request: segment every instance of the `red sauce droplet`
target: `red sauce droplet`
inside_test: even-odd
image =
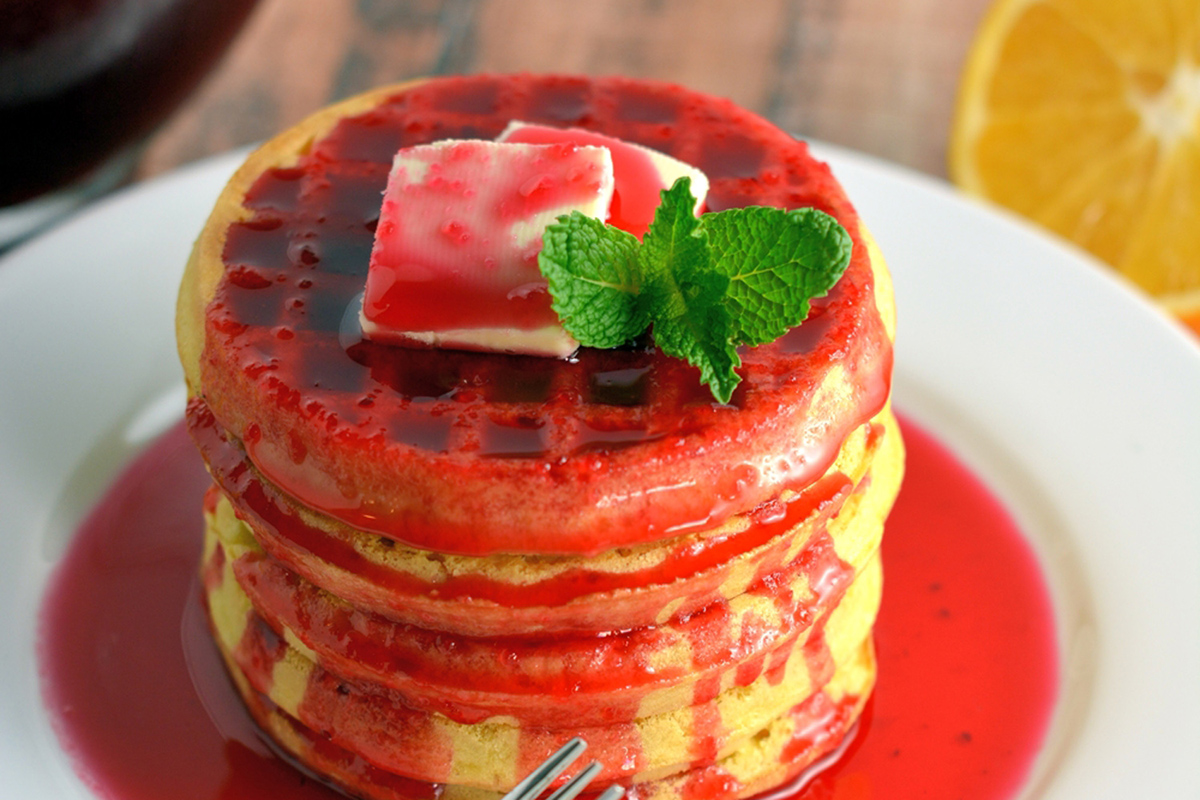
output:
[[[204,622],[197,585],[202,506],[210,481],[181,425],[135,460],[86,519],[52,579],[42,606],[39,652],[45,703],[62,743],[86,782],[111,800],[261,800],[311,800],[341,797],[294,769],[266,748],[226,679]],[[1057,693],[1058,665],[1052,608],[1036,560],[1008,513],[980,482],[929,435],[905,421],[909,471],[884,541],[885,600],[877,627],[880,679],[858,735],[844,758],[811,781],[795,800],[912,800],[933,796],[965,796],[985,800],[1009,797],[1020,787],[1042,742]]]

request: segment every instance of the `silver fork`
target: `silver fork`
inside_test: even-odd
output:
[[[535,800],[550,783],[581,755],[588,745],[580,738],[575,737],[553,754],[532,773],[517,784],[509,793],[504,796],[503,800]],[[601,770],[599,761],[593,761],[578,774],[551,794],[544,800],[571,800],[581,793]],[[595,800],[619,800],[625,794],[625,787],[615,783],[603,791]]]

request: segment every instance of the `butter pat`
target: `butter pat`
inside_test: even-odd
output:
[[[537,263],[545,228],[560,216],[575,211],[603,220],[607,217],[614,190],[613,160],[607,148],[563,142],[548,144],[503,143],[477,140],[450,140],[402,149],[396,156],[387,183],[370,263],[360,320],[365,338],[390,343],[523,353],[565,357],[579,346],[559,325]]]
[[[691,191],[697,199],[695,212],[698,216],[703,206],[709,186],[708,178],[702,171],[686,163],[653,149],[579,128],[558,128],[513,120],[498,137],[497,141],[541,144],[558,143],[604,147],[611,152],[614,166],[615,184],[614,196],[607,223],[632,233],[640,239],[649,227],[660,201],[660,191],[671,187],[681,176],[691,178]]]

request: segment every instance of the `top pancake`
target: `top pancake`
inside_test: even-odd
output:
[[[523,76],[442,78],[378,90],[322,111],[259,148],[231,180],[198,241],[181,289],[178,318],[180,351],[190,390],[243,446],[262,475],[312,509],[354,526],[426,549],[455,553],[591,553],[708,528],[820,477],[834,460],[845,437],[885,406],[891,365],[891,293],[886,271],[829,168],[811,158],[805,145],[729,102],[666,85],[627,80]],[[512,119],[589,128],[658,149],[703,169],[711,180],[708,211],[752,204],[820,208],[841,221],[855,241],[850,267],[829,296],[815,301],[808,321],[778,342],[743,351],[742,383],[729,406],[715,403],[691,367],[646,346],[610,351],[582,350],[571,360],[390,347],[360,340],[354,303],[362,289],[382,191],[393,154],[399,147],[446,138],[494,138]]]

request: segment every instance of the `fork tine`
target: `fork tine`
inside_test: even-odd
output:
[[[571,800],[581,793],[592,780],[601,770],[601,764],[597,761],[593,761],[587,767],[565,784],[552,793],[546,800]]]
[[[575,737],[553,754],[536,770],[517,784],[511,791],[504,796],[503,800],[533,800],[586,749],[587,745],[581,738]]]
[[[598,800],[619,800],[625,795],[625,787],[619,784],[614,784],[610,786],[595,799]]]

